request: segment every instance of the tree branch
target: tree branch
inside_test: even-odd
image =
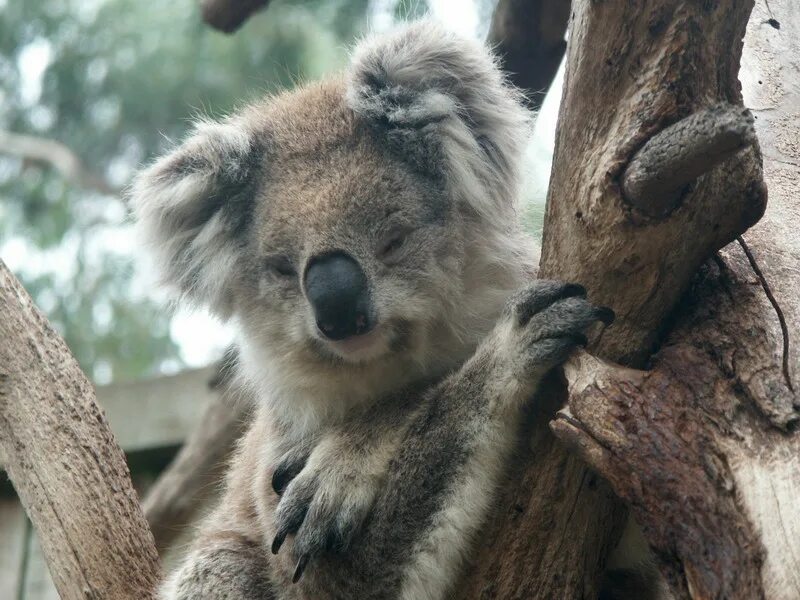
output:
[[[539,109],[555,76],[566,49],[565,35],[570,12],[570,0],[499,0],[494,12],[487,41],[494,47],[500,58],[504,69],[513,83],[524,92],[531,109]]]
[[[203,21],[215,29],[230,34],[238,30],[254,13],[264,9],[268,6],[270,0],[201,0],[201,9]]]
[[[152,537],[138,503],[123,453],[114,440],[103,413],[95,402],[93,389],[63,342],[4,264],[0,261],[0,441],[0,454],[21,501],[36,529],[57,590],[64,600],[91,598],[125,599],[130,598],[152,598],[159,575],[159,564]]]
[[[651,0],[637,3],[574,1],[564,87],[545,219],[540,277],[571,281],[585,285],[593,302],[613,307],[618,317],[614,325],[604,330],[590,350],[601,357],[632,366],[642,366],[660,340],[666,323],[697,269],[706,259],[760,218],[766,201],[757,145],[748,147],[697,181],[688,192],[683,205],[658,223],[632,210],[622,191],[621,178],[638,151],[669,126],[716,103],[741,104],[737,74],[742,39],[752,4],[730,0],[715,3],[713,9],[697,3]],[[502,500],[499,520],[478,557],[467,598],[522,598],[534,591],[543,597],[596,598],[607,551],[616,544],[625,508],[603,481],[550,435],[548,424],[533,427],[532,440],[519,454],[527,462],[515,472]],[[539,394],[536,421],[552,419],[567,391],[556,382]],[[586,459],[603,448],[586,440]],[[745,527],[741,536],[732,534],[730,546],[747,539]],[[751,568],[757,558],[757,551],[740,561]],[[603,453],[592,465],[603,475]],[[555,426],[572,426],[563,416]],[[621,485],[613,490],[624,496]],[[623,406],[618,419],[626,418]]]
[[[613,366],[581,352],[565,366],[570,395],[568,408],[561,410],[550,424],[555,434],[612,484],[614,491],[632,505],[638,521],[658,555],[673,590],[679,591],[678,597],[711,598],[763,598],[760,575],[764,551],[752,523],[744,517],[734,495],[735,485],[727,464],[724,444],[718,443],[717,432],[729,425],[707,410],[722,383],[702,352],[687,346],[672,346],[660,354],[656,369],[646,372]]]
[[[552,424],[553,431],[611,483],[616,493],[627,500],[656,552],[676,598],[747,598],[790,599],[800,595],[800,472],[796,466],[800,450],[800,394],[791,388],[790,377],[800,371],[800,355],[786,344],[785,331],[800,331],[800,272],[797,268],[800,242],[794,227],[800,195],[800,150],[784,141],[795,136],[800,95],[796,89],[782,85],[785,78],[797,75],[800,40],[776,34],[769,21],[781,22],[788,29],[800,27],[800,15],[789,0],[771,0],[770,8],[756,4],[745,40],[742,80],[747,103],[755,107],[755,127],[767,156],[776,157],[765,164],[765,179],[770,187],[771,204],[763,219],[747,233],[747,242],[759,255],[759,277],[754,277],[749,252],[733,243],[722,250],[716,263],[703,266],[674,314],[675,326],[648,372],[621,369],[581,354],[565,366],[570,392],[568,407]],[[782,318],[775,315],[772,304],[780,305]]]
[[[63,177],[76,185],[108,195],[118,195],[120,190],[111,185],[103,178],[89,171],[78,156],[68,147],[60,142],[50,139],[15,133],[0,130],[0,152],[27,160],[51,166],[60,172]]]

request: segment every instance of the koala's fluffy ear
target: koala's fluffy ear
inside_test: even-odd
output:
[[[523,152],[530,134],[530,113],[523,107],[520,93],[507,83],[489,50],[479,42],[459,37],[433,22],[421,21],[404,26],[393,33],[375,36],[359,44],[354,51],[348,79],[347,102],[354,111],[385,130],[390,141],[411,160],[424,167],[439,169],[453,190],[474,209],[488,218],[507,216],[517,197]]]
[[[223,318],[229,317],[232,309],[230,283],[237,272],[242,243],[242,234],[252,214],[258,166],[262,158],[254,136],[240,123],[230,120],[223,122],[201,122],[196,124],[193,134],[177,148],[138,174],[130,190],[130,202],[136,219],[137,233],[155,259],[161,281],[192,303],[206,306]]]

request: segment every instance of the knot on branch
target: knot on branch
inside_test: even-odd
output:
[[[626,201],[647,216],[658,218],[666,216],[678,206],[685,187],[690,183],[739,151],[755,143],[756,137],[752,115],[748,109],[728,104],[721,104],[693,114],[664,129],[649,140],[633,157],[622,175],[622,190]]]

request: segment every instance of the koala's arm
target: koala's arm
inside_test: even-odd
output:
[[[158,600],[275,600],[279,598],[270,575],[269,554],[264,545],[261,526],[253,506],[252,488],[269,486],[268,475],[261,467],[259,450],[263,448],[264,440],[274,436],[269,421],[257,416],[241,440],[230,469],[226,476],[225,491],[216,508],[202,521],[187,553],[178,567],[171,572],[159,591]]]
[[[427,392],[407,424],[366,521],[345,552],[316,555],[306,567],[305,521],[301,523],[290,551],[306,573],[297,587],[308,590],[307,597],[319,597],[319,590],[326,590],[333,597],[430,600],[442,599],[450,589],[472,545],[472,539],[484,523],[516,437],[525,402],[532,396],[545,373],[564,360],[576,345],[585,342],[584,331],[596,320],[610,320],[610,310],[593,307],[584,299],[581,287],[541,280],[513,298],[497,326],[469,361],[457,372]],[[312,519],[307,523],[319,540],[325,537],[319,523]],[[307,520],[313,513],[300,511]]]

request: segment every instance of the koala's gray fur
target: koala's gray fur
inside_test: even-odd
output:
[[[530,118],[483,45],[460,38],[424,21],[360,43],[345,75],[269,98],[217,123],[201,122],[189,140],[137,176],[131,195],[141,237],[150,245],[164,279],[187,301],[208,306],[221,317],[236,319],[241,333],[241,379],[259,398],[257,413],[231,467],[224,499],[203,526],[186,561],[163,587],[164,599],[368,598],[439,599],[451,592],[488,512],[516,436],[524,405],[547,370],[563,360],[595,319],[608,319],[608,311],[590,306],[580,286],[533,280],[538,257],[530,239],[522,233],[517,206],[522,156]],[[346,347],[320,337],[304,291],[303,274],[311,258],[336,250],[355,258],[368,279],[379,322],[365,347]]]

